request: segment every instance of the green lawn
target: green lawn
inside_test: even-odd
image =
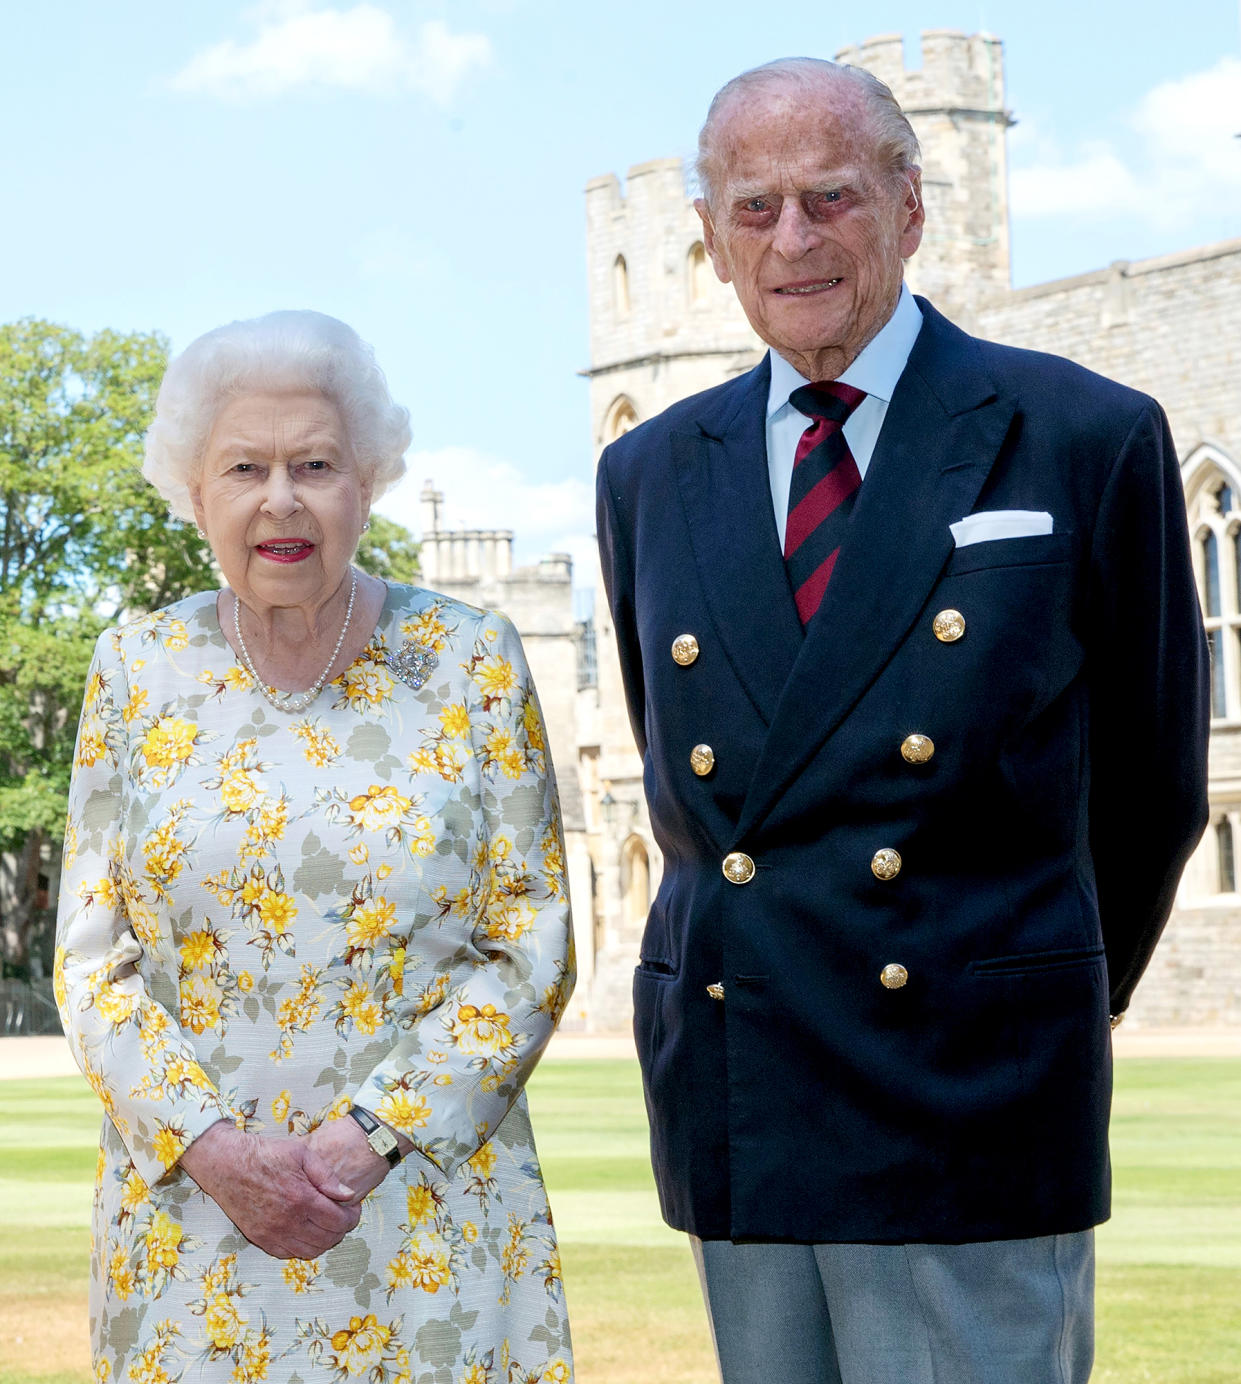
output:
[[[1098,1384],[1237,1384],[1241,1379],[1241,1060],[1131,1059],[1119,1063],[1113,1137],[1116,1215],[1099,1233]],[[581,1384],[714,1384],[715,1376],[694,1270],[684,1241],[660,1222],[647,1163],[644,1117],[636,1068],[629,1062],[553,1061],[541,1067],[530,1088],[535,1124],[562,1242]],[[0,1384],[89,1384],[85,1345],[87,1223],[98,1123],[96,1100],[80,1080],[0,1082]]]

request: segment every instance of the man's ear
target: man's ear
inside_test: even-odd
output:
[[[718,242],[714,225],[706,199],[700,197],[694,200],[694,207],[699,216],[703,226],[703,240],[704,248],[711,259],[715,271],[719,280],[726,284],[731,282],[732,275],[727,259]]]
[[[914,167],[907,172],[907,188],[902,204],[907,218],[901,233],[900,244],[901,259],[909,259],[919,247],[925,223],[925,209],[922,201],[921,178],[921,169]]]

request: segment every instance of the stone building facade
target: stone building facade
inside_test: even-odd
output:
[[[1174,916],[1131,1010],[1131,1024],[1241,1024],[1241,893],[1238,889],[1241,815],[1241,240],[1107,269],[1018,291],[1010,289],[1006,132],[1012,120],[1005,103],[1002,45],[995,37],[935,29],[922,34],[920,67],[907,67],[900,36],[877,37],[835,55],[880,75],[908,113],[922,143],[926,235],[908,270],[909,283],[965,328],[992,339],[1061,354],[1156,396],[1168,411],[1185,484],[1198,578],[1215,658],[1210,788],[1213,820],[1183,879]],[[483,572],[487,535],[453,535],[442,548],[433,510],[423,517],[427,583],[509,610],[525,637],[545,701],[566,810],[582,979],[572,1012],[576,1022],[600,1029],[625,1025],[639,936],[661,867],[643,801],[640,765],[624,709],[611,624],[600,589],[592,622],[572,622],[567,560],[557,557],[518,574],[498,562]],[[763,352],[732,293],[711,271],[681,161],[663,158],[630,167],[623,187],[614,173],[590,181],[586,190],[592,452],[673,402],[750,368]]]

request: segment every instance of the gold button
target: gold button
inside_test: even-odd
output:
[[[933,631],[937,639],[946,643],[954,642],[963,637],[966,628],[964,618],[960,612],[954,609],[946,609],[936,615],[933,622]]]
[[[915,733],[906,737],[900,746],[902,758],[908,763],[915,765],[925,764],[932,758],[935,752],[935,747],[933,741],[925,735]]]
[[[722,983],[717,982],[707,985],[706,989],[709,996],[713,999],[719,1001],[723,1001],[725,997],[725,991]]]
[[[726,856],[722,864],[723,873],[730,882],[740,885],[748,883],[753,879],[755,872],[755,866],[752,858],[742,852],[733,852]]]
[[[871,869],[876,878],[885,881],[893,879],[899,874],[902,867],[901,855],[893,848],[882,848],[874,854],[871,863]]]
[[[695,636],[691,634],[681,634],[672,642],[672,657],[679,666],[689,666],[697,660],[700,651],[698,642]]]
[[[714,752],[710,746],[705,744],[699,744],[694,747],[690,754],[690,764],[694,773],[700,777],[708,775],[714,766],[715,760]]]
[[[884,967],[880,975],[881,984],[890,991],[902,988],[906,985],[908,978],[908,973],[905,967],[897,963],[890,963]]]

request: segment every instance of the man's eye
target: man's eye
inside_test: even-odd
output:
[[[766,199],[762,198],[752,198],[746,204],[746,210],[756,213],[760,213],[768,210],[769,205]]]
[[[804,198],[807,214],[812,217],[820,217],[828,215],[836,208],[840,206],[844,199],[843,192],[839,189],[831,189],[826,191],[809,194]]]
[[[328,467],[328,463],[321,459],[309,459],[303,465],[303,469],[314,472],[325,471]]]

